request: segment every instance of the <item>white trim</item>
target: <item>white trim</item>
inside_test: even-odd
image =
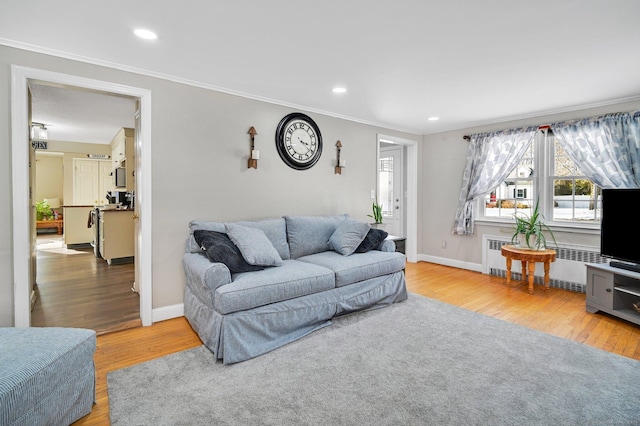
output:
[[[30,272],[29,206],[28,191],[29,174],[28,163],[28,103],[27,88],[30,80],[59,84],[124,95],[139,98],[141,103],[141,132],[144,138],[142,146],[142,163],[137,179],[142,188],[139,193],[141,243],[135,256],[139,259],[140,278],[140,308],[142,325],[152,325],[152,270],[151,193],[151,94],[149,90],[38,69],[12,65],[11,110],[12,139],[13,235],[14,323],[15,327],[28,327],[30,323],[29,294]]]
[[[417,243],[418,235],[417,231],[418,189],[418,141],[381,134],[377,134],[377,141],[376,146],[377,151],[376,158],[376,192],[378,189],[378,183],[379,175],[377,166],[380,156],[380,147],[379,140],[382,139],[392,140],[396,143],[406,146],[407,154],[407,160],[405,166],[405,171],[407,175],[407,184],[406,191],[407,193],[405,211],[406,211],[406,222],[407,238],[405,250],[408,262],[417,262]]]
[[[483,273],[483,265],[481,264],[460,261],[458,260],[447,258],[422,254],[418,254],[418,261],[423,261],[462,269],[474,271]]]
[[[184,316],[184,303],[179,304],[171,305],[153,309],[152,313],[153,323],[157,322]]]

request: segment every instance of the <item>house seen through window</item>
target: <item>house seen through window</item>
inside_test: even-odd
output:
[[[503,182],[483,197],[482,208],[485,219],[512,221],[514,216],[518,212],[530,215],[538,198],[541,212],[544,216],[546,222],[573,224],[598,224],[601,217],[601,189],[579,171],[575,163],[567,154],[550,130],[539,132],[518,164]]]

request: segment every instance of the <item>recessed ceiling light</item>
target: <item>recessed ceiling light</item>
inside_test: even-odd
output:
[[[435,121],[439,120],[439,117],[435,116],[431,116],[433,117],[429,117],[428,120],[431,121]]]
[[[135,35],[143,39],[149,40],[153,40],[157,39],[157,34],[149,30],[143,29],[137,29],[133,31]]]
[[[342,87],[335,87],[332,89],[333,93],[344,93],[346,92],[346,88]]]

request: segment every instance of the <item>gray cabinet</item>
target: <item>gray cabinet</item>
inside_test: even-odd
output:
[[[634,304],[640,304],[640,273],[612,267],[607,264],[587,264],[587,283],[586,310],[593,313],[601,311],[640,325],[640,315],[633,306]]]

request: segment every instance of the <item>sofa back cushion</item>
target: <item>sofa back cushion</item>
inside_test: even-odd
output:
[[[328,241],[337,228],[348,216],[347,214],[332,216],[285,216],[287,239],[289,243],[290,254],[292,259],[329,250]]]
[[[263,231],[283,260],[290,259],[290,253],[287,241],[285,218],[277,218],[275,219],[269,219],[253,221],[247,221],[229,222],[239,225],[259,229]],[[190,234],[186,248],[187,252],[196,253],[201,251],[200,247],[196,243],[193,237],[194,230],[206,230],[226,233],[226,226],[224,222],[201,221],[191,221],[189,225],[190,229]]]

